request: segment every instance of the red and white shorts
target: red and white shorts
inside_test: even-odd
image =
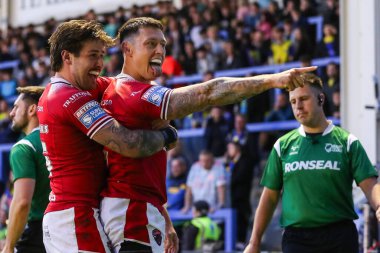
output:
[[[47,253],[51,253],[82,252],[91,253],[95,252],[100,253],[111,253],[107,236],[106,236],[99,218],[99,209],[84,206],[82,207],[74,207],[64,210],[48,212],[44,215],[43,222],[43,240]]]
[[[133,241],[151,247],[153,253],[160,253],[164,252],[165,231],[165,219],[159,210],[151,204],[144,202],[127,199],[117,198],[111,198],[105,197],[101,202],[101,219],[104,225],[104,229],[112,244],[112,248],[117,252],[120,250],[121,244],[125,241]]]

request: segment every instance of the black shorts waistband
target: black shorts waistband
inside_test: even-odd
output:
[[[314,227],[293,227],[291,226],[285,227],[285,230],[290,231],[315,231],[320,230],[329,229],[333,227],[342,227],[350,225],[354,225],[354,222],[351,220],[343,220],[341,221],[335,222],[327,224],[322,226]]]

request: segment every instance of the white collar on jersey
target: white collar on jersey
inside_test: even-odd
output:
[[[72,85],[69,81],[68,81],[60,77],[59,77],[54,76],[50,78],[52,84],[59,83],[63,83],[69,85],[73,86]]]
[[[136,79],[135,79],[131,76],[127,74],[123,73],[121,73],[115,77],[118,79],[126,79],[126,81],[136,81]]]
[[[328,125],[327,127],[322,134],[322,136],[324,136],[330,133],[333,129],[335,127],[331,120],[328,120]],[[304,128],[304,127],[302,124],[298,129],[300,135],[301,135],[305,137],[306,135]]]

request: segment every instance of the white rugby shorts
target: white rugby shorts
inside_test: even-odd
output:
[[[165,219],[159,210],[150,203],[120,198],[113,198],[105,197],[101,202],[101,206],[100,211],[101,215],[101,219],[104,225],[104,229],[111,242],[113,250],[117,253],[120,249],[121,245],[124,241],[133,241],[151,247],[153,253],[160,253],[164,252],[165,231]]]
[[[65,210],[48,212],[44,215],[43,222],[43,240],[47,253],[94,253],[92,252],[101,253],[111,253],[109,246],[109,242],[101,224],[99,214],[99,209],[82,206],[80,207],[73,207]]]

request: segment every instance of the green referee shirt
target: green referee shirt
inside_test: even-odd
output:
[[[282,207],[281,224],[284,228],[288,226],[299,227],[316,227],[343,220],[353,220],[357,218],[353,204],[352,190],[353,180],[357,184],[370,177],[377,177],[377,173],[361,144],[356,137],[341,128],[337,127],[330,123],[322,135],[314,136],[307,136],[302,126],[298,129],[292,131],[277,140],[271,152],[261,181],[262,185],[273,190],[282,190]]]
[[[45,159],[42,153],[42,146],[40,138],[40,133],[37,127],[31,133],[16,143],[12,148],[10,154],[10,163],[14,178],[15,181],[21,178],[30,178],[35,179],[35,187],[32,199],[30,213],[29,211],[28,221],[38,220],[42,220],[44,212],[49,201],[48,197],[50,192],[49,177],[48,179],[49,174],[45,164]]]

